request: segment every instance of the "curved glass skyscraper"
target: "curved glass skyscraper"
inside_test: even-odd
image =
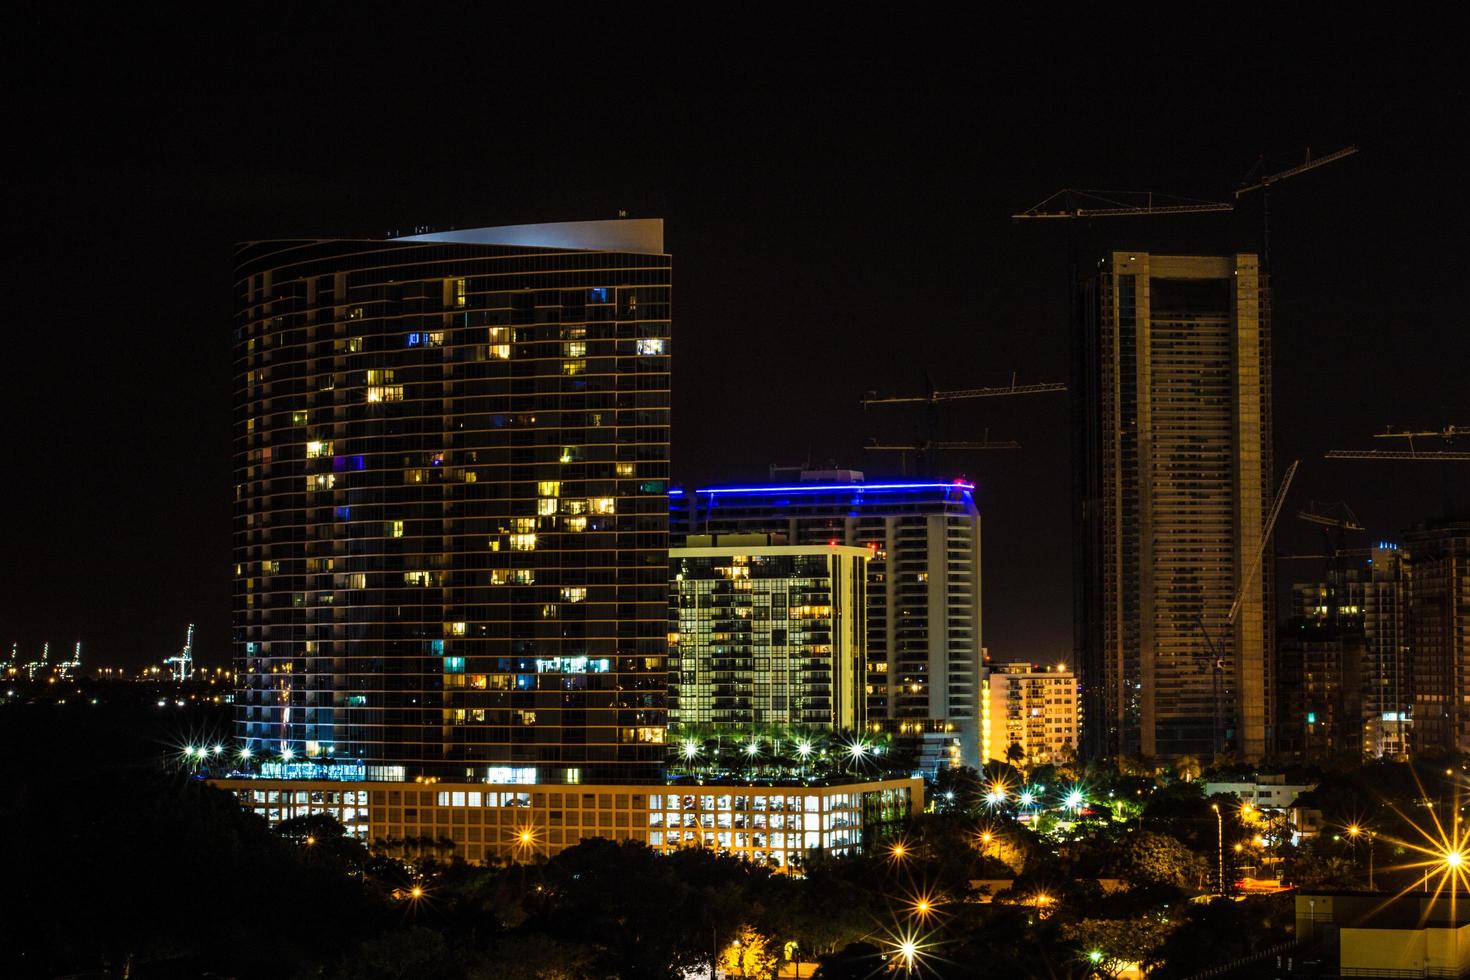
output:
[[[253,751],[299,762],[364,762],[370,777],[542,782],[640,781],[660,778],[665,724],[671,268],[658,219],[491,228],[384,240],[299,240],[244,243],[237,250],[235,346],[235,641],[241,678],[236,733]]]

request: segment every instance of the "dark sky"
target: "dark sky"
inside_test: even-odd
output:
[[[1374,430],[1470,423],[1470,323],[1467,319],[1464,24],[1234,23],[1009,24],[925,15],[861,22],[850,7],[814,28],[750,12],[717,22],[672,5],[479,21],[413,7],[296,7],[223,21],[98,19],[92,12],[12,22],[8,44],[6,353],[0,361],[4,512],[0,524],[0,642],[85,641],[91,662],[141,664],[172,652],[193,620],[202,661],[229,658],[231,243],[248,238],[373,235],[418,224],[440,227],[662,215],[675,262],[675,478],[688,485],[764,476],[767,464],[833,460],[880,475],[897,462],[861,452],[867,436],[917,437],[917,415],[859,409],[863,391],[917,391],[928,371],[942,388],[1068,378],[1067,258],[1112,247],[1195,252],[1256,249],[1260,238],[1259,201],[1230,216],[1058,226],[1014,223],[1007,217],[1064,186],[1156,190],[1223,199],[1263,153],[1274,169],[1355,142],[1361,154],[1285,184],[1272,196],[1278,458],[1304,460],[1290,506],[1345,498],[1377,537],[1439,512],[1447,479],[1439,467],[1323,462],[1326,448],[1367,445]],[[942,438],[1019,438],[1021,452],[950,456],[945,469],[978,479],[985,524],[985,641],[996,656],[1058,656],[1070,647],[1069,470],[1065,396],[959,404],[944,414]],[[1315,549],[1312,529],[1284,519],[1282,549]]]

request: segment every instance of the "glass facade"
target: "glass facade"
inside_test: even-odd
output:
[[[640,781],[660,778],[665,724],[671,292],[671,257],[662,252],[662,222],[622,221],[491,229],[409,239],[250,242],[237,248],[235,344],[235,640],[240,682],[236,734],[257,754],[361,760],[378,769],[468,781]],[[555,245],[562,228],[576,228],[576,248]]]

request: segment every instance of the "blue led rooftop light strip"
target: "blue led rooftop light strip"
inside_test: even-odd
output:
[[[794,486],[765,486],[702,488],[695,492],[703,494],[738,493],[756,494],[767,493],[818,492],[902,491],[907,490],[932,489],[959,490],[970,491],[974,489],[974,484],[962,482],[947,483],[871,484],[806,484]]]

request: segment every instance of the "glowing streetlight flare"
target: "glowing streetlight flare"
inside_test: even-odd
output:
[[[811,755],[813,749],[812,744],[808,741],[803,741],[797,744],[797,753],[804,759]]]
[[[685,741],[681,747],[681,751],[684,758],[691,761],[698,756],[700,750],[698,744],[693,741]]]
[[[759,753],[760,749],[759,742],[753,739],[746,746],[744,750],[746,754],[753,757]]]

